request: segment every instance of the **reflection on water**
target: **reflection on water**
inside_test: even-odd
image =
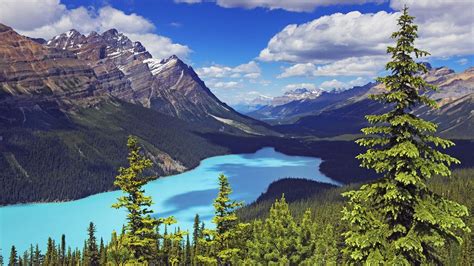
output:
[[[152,196],[154,201],[152,208],[158,216],[163,217],[172,215],[176,217],[181,229],[192,229],[194,215],[198,213],[207,225],[212,225],[210,221],[213,215],[212,201],[216,196],[218,187],[217,178],[220,173],[227,175],[234,192],[231,198],[249,203],[255,200],[268,186],[272,181],[286,177],[301,177],[334,184],[338,183],[321,174],[318,169],[321,161],[317,158],[294,156],[288,156],[277,152],[272,148],[264,148],[252,154],[229,155],[213,157],[202,161],[200,166],[188,172],[177,175],[159,179],[148,184],[145,188],[147,194]],[[62,203],[47,203],[9,206],[0,208],[0,243],[5,259],[13,243],[22,253],[32,243],[38,243],[44,252],[48,235],[59,241],[62,233],[66,234],[67,245],[82,247],[88,223],[92,220],[96,225],[98,238],[102,237],[105,241],[109,240],[112,230],[120,231],[125,219],[125,211],[109,208],[122,193],[115,191],[95,195],[80,200]]]

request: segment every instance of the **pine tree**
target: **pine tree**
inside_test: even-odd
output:
[[[110,245],[109,243],[107,251],[108,261],[109,261],[114,265],[125,265],[128,260],[130,259],[131,255],[131,251],[127,248],[125,244],[124,243],[125,237],[124,233],[117,237],[117,234],[114,230],[112,233]]]
[[[417,37],[417,27],[405,7],[398,21],[399,31],[393,33],[392,38],[396,39],[396,47],[388,47],[387,52],[391,54],[392,60],[385,66],[392,74],[377,80],[385,85],[387,92],[370,97],[386,105],[389,111],[383,114],[365,116],[373,126],[361,130],[368,136],[356,142],[369,148],[366,153],[357,156],[362,166],[373,170],[382,175],[381,179],[363,186],[357,191],[352,191],[344,194],[349,200],[349,204],[344,210],[344,220],[348,221],[350,230],[345,233],[347,253],[354,262],[364,262],[368,264],[402,264],[439,263],[438,252],[450,238],[461,242],[461,237],[456,234],[457,230],[469,230],[461,218],[468,215],[467,208],[455,202],[446,199],[434,193],[427,188],[426,181],[434,175],[450,176],[449,165],[460,161],[440,152],[435,147],[445,148],[454,145],[452,142],[435,136],[437,125],[418,117],[411,112],[414,108],[422,106],[436,107],[436,102],[428,98],[425,92],[435,88],[424,80],[420,74],[427,72],[425,65],[414,61],[412,53],[418,58],[429,54],[414,47],[414,42]]]
[[[29,255],[28,251],[25,251],[23,254],[22,263],[25,265],[29,265]]]
[[[275,201],[270,210],[269,216],[261,226],[257,225],[253,230],[254,237],[247,244],[250,251],[251,252],[250,257],[251,264],[271,264],[278,265],[297,264],[300,259],[297,248],[298,244],[298,233],[296,224],[290,212],[289,207],[283,194],[281,199]]]
[[[152,205],[152,198],[145,195],[142,187],[154,178],[143,173],[152,167],[152,161],[142,155],[141,150],[135,137],[129,136],[127,145],[129,149],[129,153],[128,157],[129,167],[125,168],[121,167],[114,183],[117,186],[127,195],[119,198],[117,203],[112,206],[115,208],[126,208],[128,224],[126,226],[126,231],[124,244],[131,250],[136,261],[141,262],[152,260],[157,252],[155,243],[158,236],[156,234],[156,226],[163,224],[172,224],[176,222],[173,217],[155,219],[149,215],[154,212],[148,208]]]
[[[42,261],[42,257],[41,252],[39,249],[38,243],[37,245],[36,243],[34,254],[33,265],[41,265]]]
[[[57,261],[57,252],[54,240],[53,239],[49,237],[47,243],[47,249],[44,260],[44,265],[55,265]]]
[[[186,238],[185,248],[184,250],[185,254],[184,259],[184,264],[187,265],[191,265],[192,263],[192,250],[189,235],[187,235]]]
[[[61,247],[60,245],[61,251],[60,257],[61,261],[61,265],[64,265],[65,264],[66,248],[66,241],[65,236],[66,235],[62,234],[61,239]]]
[[[12,266],[16,266],[18,263],[18,258],[17,251],[15,247],[16,246],[12,246],[9,260],[9,264],[7,265]]]
[[[95,233],[96,230],[94,225],[91,221],[87,230],[88,234],[87,247],[87,256],[86,261],[87,265],[94,266],[98,266],[100,263],[100,255],[98,249]]]
[[[72,252],[71,247],[68,247],[66,257],[64,266],[65,265],[71,265],[73,253]]]
[[[100,265],[106,265],[107,263],[107,249],[105,245],[104,244],[103,238],[101,238],[100,242],[99,251],[100,261]]]
[[[0,247],[0,265],[3,266],[3,262],[4,264],[3,259],[2,250]]]
[[[230,263],[240,250],[237,244],[239,233],[246,225],[238,223],[238,219],[236,213],[236,208],[242,206],[242,203],[231,200],[229,197],[232,192],[230,185],[226,176],[222,174],[219,177],[219,191],[217,197],[214,201],[215,216],[213,217],[212,221],[216,226],[216,230],[204,230],[203,234],[207,235],[207,239],[200,242],[208,247],[211,252],[205,256],[199,256],[198,259],[205,264],[211,264],[226,265]]]
[[[32,244],[30,244],[29,255],[29,263],[30,261],[29,265],[34,265],[34,248]],[[0,265],[4,265],[2,264],[0,263]]]
[[[196,251],[198,247],[198,239],[201,238],[200,223],[200,218],[198,214],[196,214],[194,219],[193,228],[193,249],[195,254],[196,252]]]
[[[315,236],[314,232],[316,229],[314,223],[313,225],[311,210],[309,209],[305,211],[298,231],[297,252],[301,262],[310,259],[314,253],[315,249]]]

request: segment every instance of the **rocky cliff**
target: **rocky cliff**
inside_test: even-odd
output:
[[[54,37],[48,41],[37,41],[20,35],[5,25],[0,25],[0,101],[11,108],[40,108],[45,102],[56,106],[62,111],[68,112],[78,107],[91,107],[104,100],[116,99],[140,105],[186,121],[198,121],[212,128],[231,133],[259,134],[272,132],[263,124],[238,113],[214,96],[191,67],[175,56],[162,60],[154,59],[141,43],[131,41],[128,37],[114,29],[109,30],[101,34],[94,32],[84,35],[74,29]],[[241,125],[247,125],[245,131]]]

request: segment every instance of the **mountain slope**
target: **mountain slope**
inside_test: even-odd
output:
[[[134,42],[115,30],[110,30],[101,34],[93,33],[86,36],[72,30],[45,42],[20,35],[7,26],[0,25],[0,170],[1,193],[0,205],[22,202],[62,200],[74,199],[114,188],[112,183],[118,167],[126,162],[126,139],[129,134],[136,135],[145,146],[145,150],[155,163],[154,174],[167,175],[181,172],[196,166],[203,158],[231,152],[224,144],[213,144],[206,136],[212,133],[225,134],[229,136],[251,137],[274,133],[263,123],[239,114],[217,99],[189,66],[174,56],[162,61],[155,61],[140,43]]]
[[[133,42],[126,36],[113,29],[100,34],[93,32],[86,36],[81,34],[74,30],[58,35],[46,43],[48,47],[67,50],[73,52],[78,58],[86,61],[89,66],[93,68],[99,79],[102,83],[109,84],[107,91],[112,95],[126,101],[140,104],[148,108],[189,121],[200,121],[216,128],[221,127],[223,123],[216,117],[250,125],[256,133],[270,132],[262,123],[241,115],[219,100],[206,86],[191,67],[175,56],[162,60],[154,59],[139,42]],[[122,79],[128,80],[128,84],[121,83]],[[229,123],[224,125],[229,128]]]
[[[361,128],[367,125],[365,114],[378,114],[386,111],[384,106],[367,98],[369,94],[382,93],[385,89],[381,84],[368,84],[365,86],[353,88],[338,95],[324,94],[315,100],[303,102],[294,102],[270,111],[280,114],[279,120],[275,121],[276,129],[286,133],[309,134],[315,134],[321,137],[326,137],[347,134],[359,134]],[[429,96],[438,102],[439,108],[435,110],[430,110],[426,108],[417,108],[413,112],[438,124],[438,130],[440,134],[453,138],[470,139],[474,138],[474,131],[470,130],[474,125],[473,114],[474,104],[472,100],[474,93],[474,72],[472,67],[461,73],[456,73],[449,69],[443,67],[430,70],[424,77],[427,81],[439,87],[440,90],[427,92]],[[285,112],[281,111],[286,108]]]
[[[277,124],[280,123],[284,123],[287,121],[295,121],[297,118],[320,111],[327,107],[344,101],[350,98],[366,93],[374,84],[370,83],[364,86],[356,87],[350,90],[329,92],[323,91],[319,92],[317,97],[294,99],[282,104],[278,104],[268,105],[248,114],[249,116],[269,122]]]

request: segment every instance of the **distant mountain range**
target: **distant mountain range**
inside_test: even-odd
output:
[[[325,137],[346,134],[359,134],[361,128],[367,125],[364,115],[384,112],[385,107],[367,98],[368,95],[384,91],[382,84],[372,83],[368,84],[343,91],[321,92],[316,98],[304,98],[278,105],[269,104],[247,114],[250,116],[271,123],[279,130],[286,133],[314,135]],[[439,124],[439,132],[443,135],[455,138],[474,138],[474,68],[469,68],[460,73],[456,73],[452,70],[445,67],[433,68],[428,64],[429,72],[423,76],[430,83],[438,86],[439,90],[427,94],[438,102],[439,108],[433,111],[422,107],[413,111],[418,114]]]
[[[141,43],[131,41],[128,37],[113,28],[101,34],[93,32],[85,36],[74,29],[48,40],[28,38],[19,34],[8,26],[0,24],[0,170],[1,194],[6,196],[1,198],[0,204],[19,202],[72,199],[111,189],[116,170],[124,162],[126,153],[125,146],[127,134],[137,135],[145,145],[147,151],[155,163],[154,172],[158,174],[172,174],[194,167],[204,158],[230,152],[226,147],[212,143],[205,134],[224,134],[240,136],[278,135],[264,123],[240,114],[214,96],[191,67],[175,56],[162,60],[154,59]]]
[[[297,88],[297,89],[290,90],[286,91],[283,95],[274,97],[264,96],[266,95],[260,95],[253,99],[247,102],[244,102],[234,105],[234,108],[240,112],[247,114],[248,113],[258,113],[261,109],[266,107],[271,108],[278,106],[284,105],[291,102],[296,101],[303,101],[308,100],[315,99],[321,95],[324,91],[320,89]],[[263,118],[261,117],[257,115],[257,118]]]

